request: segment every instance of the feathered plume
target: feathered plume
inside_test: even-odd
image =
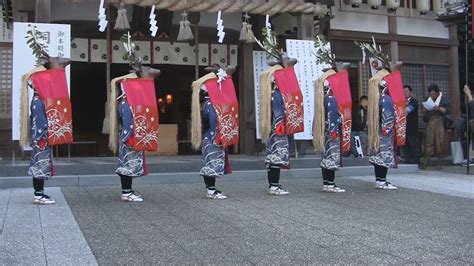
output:
[[[127,53],[124,56],[125,60],[127,60],[131,66],[140,66],[142,62],[142,58],[139,55],[137,51],[135,43],[131,40],[131,36],[129,32],[127,32],[127,34],[122,35],[121,39],[120,40],[123,44]]]
[[[267,58],[273,57],[279,61],[282,61],[283,50],[280,48],[277,40],[277,36],[275,32],[270,29],[272,28],[264,27],[266,28],[262,28],[262,36],[264,37],[263,42],[259,41],[256,37],[255,40],[259,46],[267,52]]]
[[[36,36],[41,36],[43,33],[38,30],[36,26],[30,26],[30,30],[27,31],[27,35],[24,37],[29,40],[27,40],[27,44],[32,50],[33,54],[36,58],[36,65],[38,66],[43,65],[48,62],[49,57],[50,57],[46,50],[47,46],[43,43],[38,40]]]
[[[376,44],[374,37],[372,35],[372,44],[371,44],[367,42],[362,42],[354,41],[355,45],[359,46],[361,48],[364,55],[366,50],[372,55],[372,57],[378,60],[383,63],[385,67],[389,67],[389,58],[387,54],[383,53],[381,46]]]
[[[333,67],[337,66],[336,65],[335,58],[335,54],[331,52],[331,48],[329,43],[326,38],[322,35],[315,35],[314,45],[316,49],[316,63],[319,64],[330,65]]]

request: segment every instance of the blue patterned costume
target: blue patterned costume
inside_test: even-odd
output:
[[[273,82],[272,99],[271,97],[272,117],[272,126],[270,136],[266,144],[266,154],[265,163],[267,167],[272,166],[276,166],[288,168],[290,164],[289,159],[289,149],[290,143],[289,137],[285,134],[277,134],[277,128],[281,123],[285,124],[285,111],[283,98],[281,93],[279,90],[277,85]]]
[[[338,109],[336,99],[333,95],[327,95],[324,99],[324,106],[326,115],[325,120],[325,148],[320,165],[323,168],[331,170],[338,170],[341,165],[340,149],[341,123],[342,121]]]
[[[369,162],[373,164],[388,168],[395,168],[396,166],[395,156],[394,149],[394,126],[395,114],[392,101],[390,96],[386,94],[381,94],[379,99],[380,125],[379,134],[380,142],[380,146],[378,151],[372,150]]]
[[[47,143],[48,137],[48,122],[47,120],[45,106],[43,102],[35,92],[30,108],[31,113],[30,118],[30,127],[31,143],[32,153],[30,166],[28,172],[28,174],[35,178],[46,180],[51,178],[54,174],[54,169],[52,163],[52,151]]]
[[[116,174],[123,175],[133,177],[137,177],[142,176],[147,174],[145,160],[145,156],[144,151],[134,151],[131,147],[127,142],[131,136],[133,132],[133,117],[131,109],[126,99],[124,97],[119,104],[118,113],[119,113],[121,129],[120,128],[119,145],[118,166],[116,170]]]
[[[210,98],[207,95],[202,105],[201,118],[202,116],[202,128],[203,132],[202,137],[202,149],[201,147],[202,155],[200,175],[210,177],[221,177],[226,174],[230,173],[230,167],[228,163],[226,151],[222,145],[217,145],[216,143],[217,121],[218,117],[214,107],[211,102]]]

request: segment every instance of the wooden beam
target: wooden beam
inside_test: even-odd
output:
[[[406,44],[410,44],[424,46],[444,47],[451,46],[457,46],[459,43],[457,39],[453,39],[431,38],[425,37],[411,36],[392,34],[386,34],[366,32],[347,31],[341,30],[336,30],[332,29],[329,33],[330,38],[350,40],[371,40],[372,36],[376,39],[377,42],[385,42],[396,41],[400,44],[402,43]]]
[[[51,0],[36,0],[35,11],[35,22],[40,23],[50,23],[51,21]]]

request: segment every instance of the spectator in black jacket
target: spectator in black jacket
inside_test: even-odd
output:
[[[418,164],[420,159],[420,153],[418,133],[418,110],[419,104],[417,100],[413,97],[412,93],[412,89],[409,85],[405,85],[404,90],[406,101],[406,138],[406,142],[403,148],[403,152],[405,159],[405,163],[412,164]]]
[[[465,160],[462,162],[462,166],[467,164],[468,151],[467,151],[470,147],[469,155],[470,159],[470,163],[474,163],[474,154],[472,146],[473,146],[474,120],[474,102],[471,90],[468,85],[464,85],[463,91],[467,99],[468,104],[469,120],[469,127],[471,136],[470,137],[470,145],[467,144],[467,140],[466,117],[466,107],[463,103],[461,109],[462,113],[461,116],[458,130],[460,131],[460,140],[462,144],[463,155]]]
[[[351,140],[351,153],[358,158],[359,154],[355,144],[355,137],[358,136],[360,140],[361,147],[364,155],[367,154],[367,139],[368,141],[367,132],[367,114],[368,98],[365,94],[359,98],[359,105],[353,108],[352,113],[352,117]]]

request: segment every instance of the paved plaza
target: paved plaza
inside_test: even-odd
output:
[[[474,234],[474,193],[472,176],[431,172],[426,171],[415,174],[389,176],[389,180],[401,187],[398,191],[378,191],[373,188],[372,177],[337,178],[337,184],[347,189],[347,193],[329,194],[321,192],[321,178],[293,178],[281,181],[292,194],[286,197],[274,197],[266,195],[266,181],[261,178],[251,181],[218,181],[218,187],[230,197],[226,200],[216,201],[204,199],[204,186],[200,182],[176,184],[140,184],[139,180],[135,188],[146,198],[143,203],[127,203],[119,202],[119,186],[100,186],[57,188],[46,188],[57,201],[55,206],[35,206],[31,204],[31,189],[0,189],[0,251],[0,264],[35,264],[39,265],[74,264],[80,265],[147,264],[308,264],[342,263],[363,264],[373,263],[396,264],[420,263],[425,264],[474,264],[473,244]]]

